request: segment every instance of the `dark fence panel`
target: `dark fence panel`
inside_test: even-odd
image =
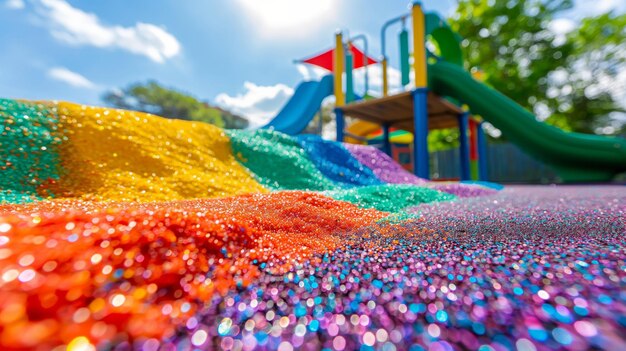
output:
[[[550,183],[556,181],[557,177],[555,172],[551,168],[527,155],[514,145],[509,143],[496,143],[488,145],[487,149],[488,167],[488,181],[504,183]],[[460,177],[460,169],[459,152],[458,148],[431,153],[431,174],[433,179],[451,179]]]
[[[440,179],[453,179],[460,178],[460,152],[458,148],[457,148],[430,153],[430,160],[431,178],[435,180]]]

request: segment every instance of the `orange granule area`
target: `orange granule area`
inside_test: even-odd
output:
[[[74,200],[41,202],[33,204],[0,206],[0,271],[0,346],[4,349],[64,346],[77,337],[85,337],[94,345],[113,338],[168,337],[216,293],[224,293],[238,285],[246,288],[259,275],[259,263],[265,263],[269,272],[280,272],[311,258],[313,254],[326,252],[340,246],[342,236],[371,225],[385,216],[384,212],[361,209],[349,203],[333,200],[318,194],[302,192],[245,195],[222,199],[194,200],[160,203],[105,203]]]

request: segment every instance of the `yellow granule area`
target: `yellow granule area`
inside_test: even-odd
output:
[[[221,197],[249,193],[267,192],[236,160],[232,154],[228,137],[220,128],[204,123],[167,119],[144,113],[59,102],[56,106],[59,117],[58,132],[63,138],[59,151],[63,172],[58,182],[49,186],[55,197],[77,197],[93,200],[124,201],[154,201]]]

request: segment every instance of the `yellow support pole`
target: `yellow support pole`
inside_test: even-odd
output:
[[[335,41],[334,60],[333,64],[334,70],[334,92],[336,100],[336,105],[337,107],[345,105],[345,96],[343,90],[343,86],[342,77],[344,70],[344,62],[345,58],[342,34],[343,33],[339,32],[335,36]]]
[[[415,88],[423,88],[427,87],[427,64],[426,59],[425,36],[425,19],[423,10],[420,2],[416,1],[412,6],[413,37],[413,46],[414,50],[413,55],[413,66],[415,77]]]
[[[383,96],[388,96],[388,82],[387,63],[387,59],[388,58],[384,57],[381,62],[382,66],[382,88]]]

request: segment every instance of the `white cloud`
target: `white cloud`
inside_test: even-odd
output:
[[[23,9],[25,6],[24,0],[6,0],[5,2],[5,6],[10,9],[14,9],[16,10]]]
[[[274,117],[280,109],[293,94],[293,89],[283,84],[278,84],[270,86],[262,86],[249,82],[244,82],[244,92],[233,96],[223,93],[216,96],[215,101],[217,105],[232,112],[246,117],[250,122],[250,127],[254,128],[262,126]]]
[[[72,71],[66,68],[62,67],[55,67],[50,69],[47,73],[49,77],[55,80],[63,82],[74,87],[81,88],[93,89],[97,88],[96,84],[95,84],[81,74]]]
[[[296,64],[296,68],[301,75],[305,81],[308,80],[318,80],[322,77],[331,73],[327,70],[320,67],[308,64],[304,64],[298,63],[300,64]]]
[[[374,93],[374,95],[382,95],[382,88],[383,84],[382,73],[382,66],[379,64],[368,66],[367,71],[369,91],[370,94]],[[387,72],[387,76],[389,93],[396,93],[405,90],[401,83],[401,74],[399,70],[392,67],[388,67]],[[365,68],[356,69],[353,74],[354,86],[355,92],[359,95],[363,93],[365,85]],[[410,73],[411,81],[408,86],[412,85],[413,74]]]
[[[237,2],[242,6],[244,13],[250,17],[250,21],[254,26],[255,32],[264,35],[277,35],[283,37],[287,37],[300,38],[301,35],[313,32],[332,19],[336,11],[337,3],[333,4],[333,0],[318,0],[314,1],[306,0],[238,0]]]
[[[56,39],[71,45],[87,45],[102,48],[119,48],[135,54],[146,56],[153,61],[160,63],[179,54],[181,50],[181,45],[175,37],[162,28],[151,24],[139,22],[132,27],[110,26],[103,24],[95,14],[86,12],[72,6],[64,0],[37,0],[36,5],[37,13],[41,18],[43,25],[49,28],[52,35]]]

